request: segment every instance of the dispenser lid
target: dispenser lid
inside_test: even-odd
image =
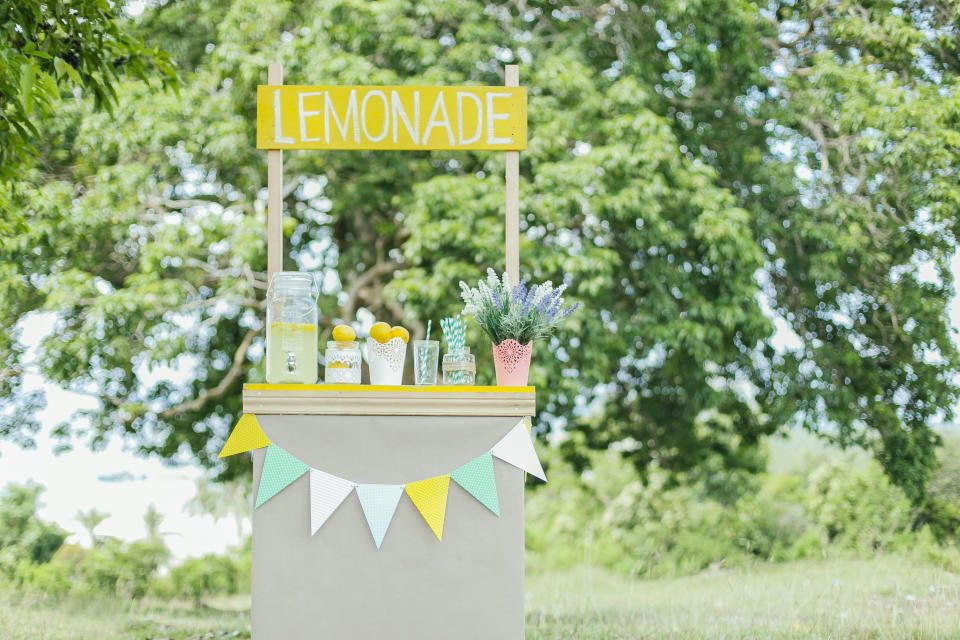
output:
[[[274,297],[281,294],[296,294],[301,295],[308,294],[315,300],[318,298],[319,292],[314,274],[295,271],[281,271],[273,274],[268,289],[268,297]]]

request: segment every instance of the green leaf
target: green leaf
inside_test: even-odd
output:
[[[27,115],[31,114],[33,110],[34,100],[34,88],[36,73],[36,67],[31,63],[22,65],[20,79],[20,98],[24,111]]]

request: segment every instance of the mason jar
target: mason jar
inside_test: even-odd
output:
[[[327,341],[325,355],[325,384],[361,384],[361,354],[359,343],[355,341]]]
[[[318,315],[318,290],[313,274],[284,271],[275,273],[271,279],[267,295],[266,381],[270,384],[288,383],[315,384],[318,377],[318,339],[317,335]]]
[[[470,351],[469,346],[462,349],[444,354],[442,361],[443,381],[443,385],[474,385],[476,372],[475,357]]]

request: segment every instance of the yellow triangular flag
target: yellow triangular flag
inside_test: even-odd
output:
[[[221,458],[269,446],[271,443],[260,427],[254,414],[243,414],[228,439],[218,457]]]
[[[438,539],[442,540],[446,507],[450,480],[450,474],[439,476],[407,484],[404,489]]]

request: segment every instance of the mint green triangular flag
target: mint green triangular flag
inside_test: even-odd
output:
[[[309,470],[308,466],[298,459],[275,444],[271,444],[267,449],[261,474],[255,508],[260,506]]]
[[[380,548],[386,532],[391,522],[404,491],[404,485],[366,484],[358,484],[355,488],[368,524],[371,533],[378,549]]]
[[[476,458],[452,472],[450,477],[457,483],[496,515],[500,516],[499,504],[492,455],[488,452]]]

